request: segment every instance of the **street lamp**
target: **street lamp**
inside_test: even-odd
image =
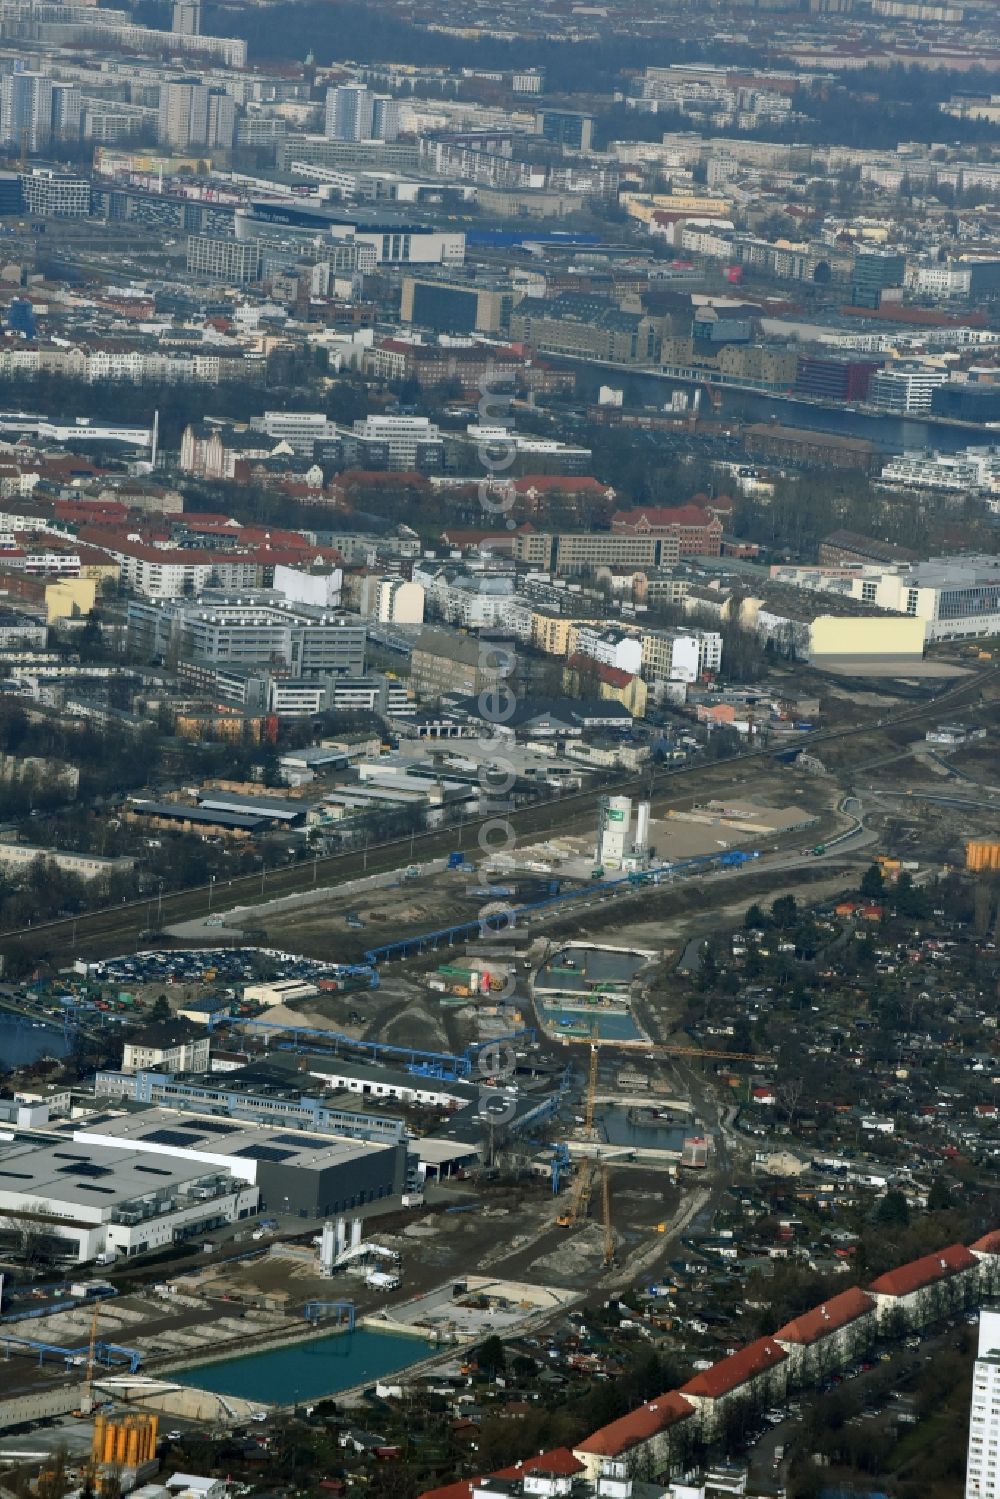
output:
[[[208,909],[209,914],[211,914],[212,908],[212,901],[216,879],[216,875],[212,874],[210,878]]]

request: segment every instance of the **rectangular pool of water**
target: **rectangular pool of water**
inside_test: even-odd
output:
[[[551,1035],[558,1036],[568,1029],[559,1023],[564,1018],[583,1035],[589,1038],[596,1023],[598,1039],[632,1041],[641,1039],[641,1033],[629,1011],[613,1011],[598,1008],[568,1011],[561,1008],[555,1003],[546,1005],[536,998],[536,1010]]]
[[[287,1404],[328,1396],[402,1370],[435,1353],[436,1347],[420,1338],[362,1328],[263,1352],[222,1360],[169,1375],[170,1380],[187,1386],[267,1404]]]

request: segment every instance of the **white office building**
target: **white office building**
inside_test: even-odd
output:
[[[428,444],[439,444],[441,440],[440,428],[426,417],[383,415],[368,415],[365,419],[354,420],[353,432],[368,441],[383,442],[387,445],[391,469],[398,471],[416,470],[419,466],[419,452]]]
[[[924,620],[926,641],[980,638],[1000,633],[1000,557],[984,554],[967,554],[953,557],[934,558],[908,566],[883,569],[870,567],[849,581],[850,594],[864,603]]]
[[[914,412],[929,413],[934,390],[948,382],[950,373],[945,369],[915,364],[899,364],[876,372],[872,378],[869,395],[869,404],[881,410],[910,413]]]
[[[270,410],[251,420],[251,429],[264,431],[268,436],[280,442],[286,442],[296,454],[312,458],[316,441],[331,441],[337,437],[337,425],[322,412],[304,412],[277,410]]]

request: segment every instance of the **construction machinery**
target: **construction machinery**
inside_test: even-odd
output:
[[[591,1047],[589,1071],[586,1096],[584,1118],[584,1128],[587,1139],[592,1139],[594,1135],[594,1123],[599,1057],[597,1029],[595,1024],[591,1039]]]
[[[570,1228],[587,1219],[592,1192],[595,1164],[594,1160],[588,1159],[580,1163],[570,1203],[566,1212],[557,1218],[557,1227]]]
[[[606,1162],[602,1161],[600,1165],[602,1192],[603,1254],[603,1266],[608,1269],[616,1263],[616,1245],[611,1213],[609,1170]]]

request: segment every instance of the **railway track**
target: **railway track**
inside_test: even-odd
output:
[[[779,752],[772,747],[745,751],[707,763],[702,761],[676,767],[661,767],[644,774],[631,773],[553,800],[464,820],[463,826],[400,836],[363,849],[350,850],[274,870],[262,881],[260,873],[207,883],[158,897],[147,895],[112,907],[0,932],[0,953],[23,951],[64,962],[69,956],[94,957],[134,949],[150,926],[150,909],[156,904],[158,927],[203,915],[210,892],[227,905],[257,906],[283,896],[367,874],[391,872],[413,862],[439,857],[459,847],[501,817],[516,833],[533,842],[556,833],[570,833],[591,824],[595,797],[607,793],[657,798],[674,785],[683,786],[725,771],[770,760]],[[937,715],[943,706],[977,693],[999,668],[994,664],[917,706],[841,729],[813,732],[796,741],[796,748],[811,750]]]

